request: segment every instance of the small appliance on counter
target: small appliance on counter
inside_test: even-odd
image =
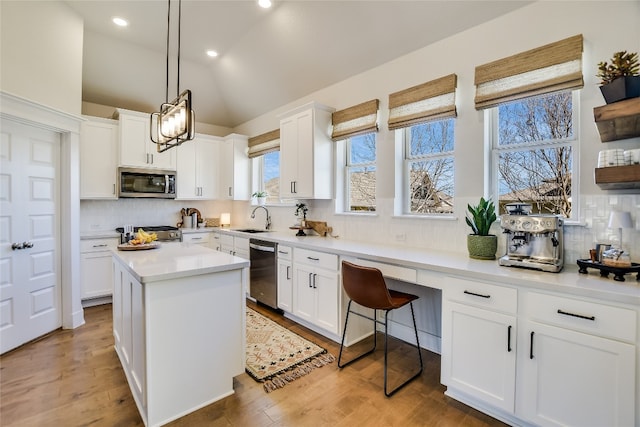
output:
[[[531,214],[531,205],[519,203],[506,205],[508,214],[500,215],[501,227],[506,238],[506,254],[499,259],[499,265],[528,268],[551,272],[558,272],[562,270],[564,262],[563,251],[563,218],[558,215]]]
[[[121,234],[120,243],[127,243],[137,231],[140,228],[147,232],[155,232],[158,237],[157,241],[164,242],[175,241],[179,242],[182,241],[182,232],[179,228],[171,226],[125,226],[116,228],[116,231]]]

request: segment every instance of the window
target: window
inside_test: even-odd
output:
[[[452,214],[454,202],[454,119],[450,118],[420,124],[404,128],[404,186],[404,213],[413,214]]]
[[[576,120],[575,106],[577,98],[570,90],[521,100],[492,108],[489,113],[493,131],[491,135],[492,184],[493,194],[499,194],[499,213],[505,213],[504,204],[518,202],[532,204],[532,213],[547,214],[560,214],[570,219],[576,192],[572,191],[574,183],[574,157],[576,138],[574,131],[574,124]]]
[[[280,168],[280,151],[273,151],[254,158],[254,171],[257,175],[258,179],[254,181],[254,187],[255,191],[265,191],[269,194],[266,200],[266,204],[272,204],[279,203]]]
[[[345,170],[345,212],[376,211],[376,133],[373,132],[348,138],[345,144],[346,150],[345,157],[346,161]]]

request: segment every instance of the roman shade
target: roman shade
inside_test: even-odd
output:
[[[455,94],[457,83],[457,74],[450,75],[433,80],[389,95],[389,113],[388,126],[390,130],[398,129],[433,120],[456,117]]]
[[[277,129],[248,139],[248,157],[251,158],[256,157],[271,152],[279,150],[280,146],[279,142],[280,136],[280,130]]]
[[[378,131],[377,118],[377,114],[379,106],[379,100],[375,99],[332,113],[332,120],[333,129],[331,138],[335,141],[341,140],[358,135]]]
[[[476,88],[475,105],[476,109],[482,109],[494,107],[499,104],[532,96],[564,90],[577,89],[584,86],[582,68],[583,35],[577,35],[572,37],[549,44],[476,67],[475,74],[475,82]]]

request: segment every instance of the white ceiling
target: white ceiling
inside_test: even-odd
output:
[[[192,89],[196,121],[231,128],[311,93],[456,33],[490,20],[530,3],[526,1],[451,0],[447,1],[365,1],[276,1],[270,10],[259,9],[255,0],[211,1],[199,0],[182,0],[180,90]],[[66,4],[84,18],[83,101],[148,112],[156,111],[165,99],[166,79],[167,0],[66,0]],[[176,58],[170,59],[169,100],[176,96]],[[130,25],[125,28],[116,27],[110,20],[114,15],[128,19]],[[172,0],[172,7],[172,33],[177,27],[178,0]],[[207,49],[216,49],[221,55],[214,59],[205,55]],[[171,35],[171,50],[176,51],[177,36]]]

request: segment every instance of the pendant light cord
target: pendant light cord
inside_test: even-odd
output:
[[[168,103],[169,78],[169,55],[170,33],[170,6],[171,0],[168,0],[167,15],[167,31],[166,54],[166,78],[165,99],[165,103]]]
[[[179,0],[178,31],[178,39],[177,62],[177,80],[176,95],[176,99],[180,94],[180,60],[181,38],[181,8],[182,0]]]

